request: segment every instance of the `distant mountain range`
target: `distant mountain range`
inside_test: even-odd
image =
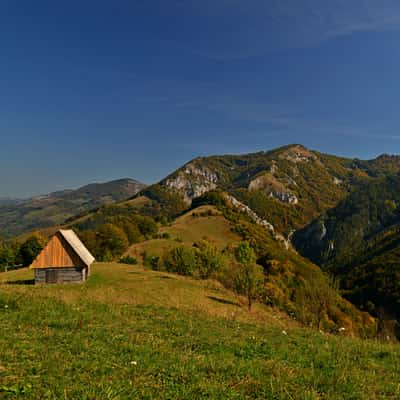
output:
[[[146,186],[144,184],[133,179],[121,179],[105,183],[96,183],[87,185],[75,190],[65,190],[52,193],[23,200],[19,199],[0,198],[0,235],[7,238],[19,235],[25,232],[40,228],[61,224],[67,219],[99,207],[103,205],[125,200],[135,195]]]
[[[8,206],[17,204],[23,201],[22,199],[7,197],[0,197],[0,206]]]

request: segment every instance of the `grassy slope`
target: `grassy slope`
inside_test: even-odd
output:
[[[139,399],[166,398],[192,399],[199,398],[228,399],[251,398],[274,399],[360,399],[399,398],[400,348],[394,345],[323,335],[315,331],[300,329],[282,315],[260,305],[250,314],[240,306],[236,297],[211,282],[201,282],[131,266],[99,264],[94,267],[92,276],[86,285],[39,287],[24,285],[0,285],[0,398],[55,399]],[[32,276],[30,271],[20,271],[0,274],[0,282],[28,279]]]
[[[159,232],[170,234],[170,239],[153,239],[133,245],[126,253],[139,258],[144,251],[150,254],[162,255],[165,250],[178,246],[182,244],[190,246],[194,243],[206,238],[218,247],[222,249],[231,243],[239,243],[240,237],[231,231],[231,225],[214,206],[201,206],[191,211],[176,219],[170,226],[161,228]],[[203,215],[210,211],[212,216]],[[198,215],[203,214],[202,216],[197,216],[193,217],[193,213]]]
[[[176,219],[170,226],[161,228],[161,233],[169,233],[169,238],[152,239],[133,245],[125,253],[143,262],[143,254],[162,257],[168,249],[180,246],[192,247],[194,243],[206,238],[221,250],[237,246],[241,238],[234,230],[240,226],[241,230],[246,231],[245,236],[255,240],[264,247],[261,254],[267,250],[269,254],[276,262],[276,268],[268,274],[268,278],[264,285],[265,290],[271,303],[290,314],[301,314],[303,322],[312,326],[318,323],[314,317],[316,312],[308,295],[303,293],[304,281],[316,289],[323,284],[324,277],[319,268],[301,257],[296,252],[285,250],[282,245],[275,241],[265,229],[249,221],[242,215],[234,213],[232,219],[228,220],[216,207],[207,205],[198,207]],[[328,306],[320,326],[326,330],[334,330],[344,326],[347,332],[363,336],[374,327],[374,322],[370,317],[361,313],[353,306],[342,299],[336,304]],[[332,291],[320,293],[319,296],[329,296]],[[226,267],[230,268],[228,260]]]

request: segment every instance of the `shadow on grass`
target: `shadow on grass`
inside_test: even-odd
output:
[[[175,280],[177,278],[171,277],[173,276],[161,275],[163,276],[159,276],[159,280],[160,279]]]
[[[208,298],[212,300],[223,304],[232,305],[237,307],[241,307],[241,305],[237,302],[229,300],[219,298],[212,296],[207,296]]]
[[[27,280],[22,280],[8,281],[4,282],[8,285],[33,285],[35,284],[35,280],[33,279],[25,279]]]

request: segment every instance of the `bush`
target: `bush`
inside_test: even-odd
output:
[[[192,208],[196,208],[202,205],[226,206],[226,200],[224,196],[220,191],[215,190],[213,191],[209,191],[205,193],[201,196],[194,199],[193,198],[192,204]]]
[[[165,268],[168,272],[172,272],[184,275],[192,276],[197,268],[197,261],[196,252],[192,249],[188,249],[182,246],[171,250],[164,256],[163,260],[163,264]]]
[[[121,227],[125,233],[128,240],[129,244],[137,243],[141,241],[143,238],[141,231],[137,225],[133,223],[128,221],[124,221],[121,225]]]
[[[138,262],[136,258],[128,255],[129,256],[122,257],[119,261],[119,263],[134,265],[138,264]]]
[[[302,321],[310,326],[320,329],[325,329],[329,328],[329,323],[331,315],[338,305],[339,297],[337,289],[337,282],[335,282],[327,276],[321,274],[321,275],[313,277],[313,279],[303,280],[295,295],[295,305],[297,309],[298,317]]]
[[[197,248],[198,248],[196,252],[198,273],[201,279],[208,279],[214,274],[218,272],[223,268],[225,263],[224,258],[220,251],[214,246],[210,244],[205,241],[196,244]]]
[[[155,235],[157,233],[158,229],[157,225],[153,218],[145,216],[141,216],[137,215],[134,217],[134,221],[138,227],[142,235],[147,236],[147,237]]]
[[[146,267],[156,271],[161,270],[161,259],[159,256],[143,254],[143,265]]]

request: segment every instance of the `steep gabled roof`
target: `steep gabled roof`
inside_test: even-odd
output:
[[[34,269],[39,268],[58,268],[79,266],[82,267],[86,266],[89,267],[95,259],[78,237],[73,230],[59,230],[51,239],[29,267]]]
[[[78,237],[73,230],[59,230],[59,232],[79,257],[85,264],[85,265],[89,266],[93,263],[95,259]]]

